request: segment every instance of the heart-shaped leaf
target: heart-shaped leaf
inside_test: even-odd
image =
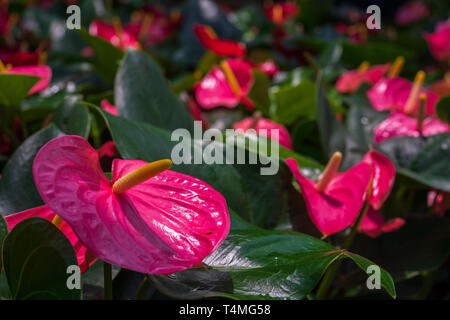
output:
[[[8,107],[12,107],[19,108],[23,100],[27,97],[28,93],[33,86],[38,82],[40,78],[35,76],[20,74],[14,74],[0,73],[0,106]]]

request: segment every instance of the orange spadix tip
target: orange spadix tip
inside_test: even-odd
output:
[[[53,224],[58,228],[60,228],[62,224],[63,220],[60,216],[56,215],[55,215],[52,221]]]
[[[173,164],[170,159],[163,159],[145,165],[127,174],[116,181],[114,183],[112,187],[114,193],[120,194],[137,185],[157,175],[162,172],[171,168]]]
[[[342,159],[342,153],[340,152],[335,152],[330,159],[321,177],[317,183],[316,186],[316,190],[319,192],[323,192],[331,181],[334,175],[338,170],[340,166]]]
[[[217,39],[218,37],[214,30],[209,26],[206,26],[205,28],[205,32],[207,33],[209,37],[213,39]]]
[[[358,72],[362,73],[368,70],[370,66],[370,63],[367,61],[363,61],[358,68]]]
[[[226,60],[222,60],[220,64],[222,69],[224,72],[226,76],[232,90],[235,95],[240,96],[241,92],[241,89],[239,84],[234,74],[227,61]]]
[[[426,73],[421,70],[416,73],[416,74],[412,88],[405,106],[405,113],[410,115],[413,111],[414,107],[419,95],[426,76]]]
[[[273,7],[273,21],[276,23],[283,23],[283,9],[281,5],[277,3]]]
[[[388,77],[391,78],[397,77],[400,73],[403,67],[405,60],[403,56],[400,56],[396,58],[391,67],[389,72]]]

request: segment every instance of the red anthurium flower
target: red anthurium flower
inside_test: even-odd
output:
[[[105,39],[113,45],[123,50],[128,47],[135,49],[140,49],[140,45],[138,40],[133,34],[122,28],[119,18],[114,18],[113,24],[109,24],[98,20],[93,21],[90,26],[89,29],[90,34]]]
[[[218,247],[228,234],[230,223],[226,202],[222,195],[201,180],[183,174],[168,170],[173,163],[169,160],[162,160],[152,163],[136,160],[125,160],[115,159],[112,168],[112,182],[106,178],[100,168],[97,152],[80,136],[64,136],[52,140],[42,147],[36,156],[33,165],[33,173],[36,186],[44,202],[65,221],[70,225],[81,241],[94,255],[105,261],[137,272],[155,274],[167,274],[186,269],[201,264],[202,260]]]
[[[63,233],[68,239],[72,245],[75,251],[80,269],[82,273],[86,272],[91,265],[98,259],[88,251],[83,245],[78,238],[71,227],[65,222],[57,218],[54,218],[58,216],[46,205],[26,210],[21,212],[6,216],[5,219],[8,225],[9,230],[13,229],[15,225],[25,219],[33,217],[40,217],[54,222],[57,226]]]
[[[430,136],[450,131],[450,126],[431,116],[424,119],[420,127],[418,119],[406,115],[400,112],[392,112],[386,119],[374,128],[374,137],[375,143],[379,143],[390,138],[403,136],[418,137],[422,135],[425,136]]]
[[[446,192],[441,192],[433,190],[432,190],[428,192],[427,203],[428,207],[433,207],[433,212],[438,215],[440,216],[444,216],[448,210],[449,212],[450,210],[450,193]]]
[[[362,83],[366,82],[373,85],[374,84],[381,79],[384,74],[389,70],[391,64],[377,65],[369,68],[369,62],[363,62],[357,70],[352,70],[343,74],[339,78],[336,83],[336,88],[338,91],[343,93],[348,92],[353,92],[357,90]]]
[[[407,114],[417,114],[419,103],[419,94],[424,93],[427,98],[426,108],[425,110],[426,114],[431,115],[435,113],[435,105],[438,99],[438,96],[421,88],[425,75],[423,71],[419,71],[416,76],[414,83],[400,77],[386,78],[379,80],[367,93],[369,99],[373,107],[378,111],[391,110],[398,110]]]
[[[199,41],[206,49],[210,50],[216,54],[222,56],[228,56],[232,57],[241,58],[245,56],[246,52],[245,46],[241,43],[236,41],[223,39],[218,38],[217,34],[208,26],[195,24],[193,29]]]
[[[246,97],[253,83],[253,76],[251,72],[251,65],[243,60],[237,59],[228,59],[223,61],[220,66],[213,67],[209,73],[196,85],[195,90],[196,99],[201,107],[207,109],[211,109],[220,106],[224,106],[230,108],[234,108],[240,102],[244,103],[249,109],[253,109],[254,105],[252,101]]]
[[[428,34],[429,33],[424,34],[424,38],[428,43],[432,56],[438,60],[450,62],[450,18],[445,21],[438,23],[434,33]]]
[[[395,167],[389,158],[379,152],[371,150],[363,157],[363,162],[367,163],[371,166],[372,170],[372,178],[371,191],[368,197],[367,201],[375,210],[379,210],[384,202],[388,197],[391,191],[394,184],[395,176]]]
[[[403,26],[419,21],[423,19],[429,15],[430,11],[426,4],[420,1],[412,1],[400,7],[397,11],[395,16],[395,20],[396,24]]]
[[[257,134],[263,134],[267,133],[267,138],[272,138],[272,130],[277,128],[278,132],[278,143],[288,149],[292,150],[293,149],[289,133],[287,129],[282,125],[265,118],[262,118],[260,112],[255,112],[255,114],[251,117],[246,118],[238,122],[233,125],[233,129],[236,130],[240,129],[245,132],[249,129],[254,129]],[[267,129],[263,131],[259,131],[262,129]]]
[[[101,102],[101,108],[107,112],[113,115],[118,115],[117,107],[109,103],[109,102],[107,99],[103,99]]]
[[[41,78],[30,90],[28,94],[29,95],[45,90],[49,84],[51,79],[52,73],[52,69],[48,66],[43,65],[37,66],[32,66],[12,67],[8,65],[4,66],[0,60],[0,73],[15,74],[20,74],[36,76]]]
[[[306,204],[307,209],[312,221],[321,232],[325,235],[330,235],[340,231],[353,224],[363,206],[366,198],[366,194],[371,178],[371,168],[369,164],[362,161],[344,173],[336,173],[339,167],[342,157],[341,153],[336,152],[330,160],[320,179],[317,183],[303,176],[299,171],[296,159],[287,159],[286,162],[301,188],[302,194]]]
[[[31,52],[20,52],[5,50],[0,50],[0,59],[4,65],[11,65],[12,67],[25,66],[31,66],[40,64],[41,60],[41,54],[39,51]]]
[[[299,6],[294,2],[279,2],[275,3],[266,3],[263,8],[264,13],[273,23],[281,25],[290,19],[295,18],[299,14],[300,10]]]
[[[384,233],[388,233],[396,230],[403,226],[405,222],[403,218],[395,218],[390,220],[386,222],[381,214],[377,211],[370,207],[367,212],[364,216],[359,226],[358,230],[365,233],[371,237],[377,237]]]

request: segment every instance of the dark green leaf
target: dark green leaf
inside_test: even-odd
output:
[[[38,82],[40,78],[35,76],[19,74],[14,74],[0,73],[0,106],[8,107],[12,107],[19,108],[23,100],[27,97],[28,93],[33,86]]]
[[[247,96],[254,102],[256,109],[261,110],[264,115],[268,116],[269,114],[270,101],[268,93],[270,84],[270,80],[268,76],[264,72],[257,70],[253,70],[252,72],[254,80],[253,84]]]
[[[448,124],[450,124],[450,96],[446,96],[441,98],[440,99],[436,105],[436,112],[440,120]]]
[[[76,104],[79,97],[75,96],[69,96],[71,97],[66,97],[65,101],[61,105],[56,111],[54,116],[53,121],[63,132],[69,135],[78,135],[83,137],[87,139],[89,135],[91,120],[89,113],[85,105]]]

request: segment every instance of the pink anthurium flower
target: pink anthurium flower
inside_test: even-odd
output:
[[[86,272],[91,265],[98,259],[85,248],[76,235],[73,230],[65,221],[59,220],[59,222],[54,222],[57,226],[68,239],[74,248],[79,266],[82,273]],[[33,217],[40,217],[53,222],[56,216],[55,212],[50,209],[46,204],[42,206],[26,210],[21,212],[6,216],[5,219],[11,232],[15,225],[25,219]]]
[[[12,67],[10,65],[4,66],[0,60],[0,73],[15,74],[20,74],[36,76],[42,78],[29,90],[28,95],[45,90],[48,86],[50,82],[52,74],[52,71],[50,67],[45,65],[34,66],[30,66]]]
[[[343,156],[337,151],[330,160],[320,179],[317,183],[303,176],[299,171],[296,159],[287,159],[286,163],[300,186],[310,218],[317,228],[326,236],[339,232],[353,224],[363,206],[366,199],[366,194],[371,178],[371,166],[365,162],[361,162],[356,165],[344,173],[336,173],[339,167],[342,157]]]
[[[419,21],[423,19],[429,15],[430,11],[426,4],[420,1],[412,1],[405,4],[398,9],[395,15],[395,21],[397,25],[403,26]]]
[[[275,63],[273,60],[267,60],[259,64],[254,65],[255,68],[263,72],[270,77],[272,77],[279,72],[279,68]]]
[[[260,112],[255,112],[253,117],[249,117],[242,120],[238,122],[233,125],[233,129],[236,130],[240,129],[245,132],[250,129],[254,129],[257,134],[267,134],[267,138],[272,138],[272,130],[274,129],[278,130],[278,142],[284,147],[291,150],[293,149],[289,133],[287,129],[282,125],[262,117]],[[265,130],[260,131],[264,128]]]
[[[237,59],[228,59],[222,61],[220,66],[213,67],[209,73],[196,85],[195,90],[196,99],[200,106],[206,109],[210,109],[222,106],[233,108],[241,102],[245,104],[249,109],[253,109],[254,105],[252,101],[246,97],[249,92],[254,80],[251,71],[251,65],[243,60]]]
[[[433,57],[441,61],[446,61],[450,64],[450,18],[445,21],[439,22],[436,27],[435,32],[430,34],[426,33],[424,35],[425,39],[428,43],[430,51]]]
[[[299,6],[294,2],[278,2],[276,3],[266,3],[263,8],[264,13],[268,19],[269,19],[274,23],[280,25],[284,24],[287,21],[294,18],[299,14],[300,10]]]
[[[373,85],[374,84],[381,79],[384,74],[389,70],[391,64],[378,65],[370,67],[367,62],[363,62],[358,69],[350,71],[345,73],[340,76],[336,83],[336,88],[339,92],[344,93],[349,92],[353,92],[357,90],[361,84],[365,82]]]
[[[438,99],[438,96],[421,88],[425,75],[423,71],[419,71],[416,76],[414,83],[400,77],[384,78],[378,81],[367,93],[369,99],[373,107],[378,111],[393,110],[398,110],[404,113],[413,115],[418,113],[419,99],[419,95],[423,93],[427,98],[426,108],[425,110],[426,114],[431,115],[435,114],[435,106]]]
[[[101,108],[105,111],[113,115],[118,115],[117,107],[116,106],[111,104],[107,99],[103,99],[101,102]]]
[[[0,48],[0,59],[4,65],[11,65],[12,67],[25,66],[30,66],[42,64],[41,62],[42,58],[42,54],[38,51],[32,52],[23,52],[19,51],[1,50]]]
[[[371,150],[363,157],[363,162],[367,163],[371,166],[372,170],[372,176],[371,191],[368,197],[367,201],[375,210],[379,210],[384,202],[388,197],[391,191],[394,184],[395,178],[395,167],[388,157],[379,152]]]
[[[385,140],[396,137],[404,136],[417,137],[434,135],[450,131],[450,126],[442,122],[438,119],[432,116],[426,117],[419,128],[418,119],[406,115],[400,112],[392,112],[386,119],[374,128],[374,139],[377,144]]]
[[[222,195],[199,179],[169,170],[172,164],[171,160],[162,160],[152,163],[136,160],[126,160],[114,159],[112,167],[112,182],[107,179],[100,168],[97,152],[80,136],[63,136],[52,140],[42,147],[36,156],[33,165],[33,173],[36,186],[44,202],[65,221],[70,225],[81,241],[95,256],[109,263],[142,273],[159,274],[167,274],[186,269],[201,264],[202,260],[220,245],[228,234],[230,223],[226,202]]]
[[[358,229],[359,231],[364,233],[371,237],[377,237],[384,233],[388,233],[397,230],[405,224],[405,220],[401,218],[395,218],[391,219],[386,222],[381,214],[377,211],[370,207],[367,212],[362,219]]]
[[[450,210],[450,193],[446,192],[441,192],[434,190],[432,190],[428,192],[427,203],[428,207],[433,207],[433,212],[438,215],[440,216],[444,216],[448,210],[449,212]]]
[[[89,33],[92,35],[97,36],[104,39],[124,51],[127,47],[135,49],[140,49],[140,45],[138,40],[132,33],[122,28],[119,18],[114,18],[112,25],[98,20],[92,22],[89,27]]]
[[[213,31],[211,27],[203,25],[196,24],[193,28],[199,42],[207,49],[213,52],[218,55],[223,56],[228,56],[232,57],[241,58],[245,56],[246,52],[245,46],[241,43],[236,41],[223,39],[218,38],[217,34]]]

